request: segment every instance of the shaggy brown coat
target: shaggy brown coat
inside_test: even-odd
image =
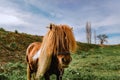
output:
[[[64,64],[62,62],[60,63],[59,59],[57,59],[58,54],[62,53],[61,55],[65,55],[64,53],[68,53],[69,54],[70,52],[74,52],[76,48],[76,42],[74,36],[72,32],[72,30],[69,26],[65,25],[60,25],[50,24],[48,33],[44,36],[43,41],[42,43],[37,42],[33,43],[27,48],[26,57],[28,65],[27,68],[27,79],[30,80],[31,80],[31,74],[34,73],[35,73],[35,78],[37,78],[37,79],[45,75],[49,75],[47,73],[47,71],[52,74],[54,73],[50,71],[52,70],[51,69],[56,67],[53,65],[56,63]],[[38,58],[34,59],[33,58],[33,57],[38,54],[39,54]],[[67,55],[68,56],[64,58],[67,60],[68,58],[69,57],[70,58],[70,55]],[[56,66],[57,68],[59,64],[57,64]],[[69,59],[69,61],[71,60]],[[52,64],[53,62],[54,64]]]

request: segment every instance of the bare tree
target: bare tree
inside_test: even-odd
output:
[[[108,36],[105,34],[101,34],[96,37],[99,39],[101,45],[103,45],[105,41],[106,43],[107,41]]]
[[[92,23],[88,22],[86,24],[86,35],[87,43],[90,44],[91,44],[91,37],[92,36],[91,32],[92,34],[91,29],[91,24]]]
[[[96,38],[97,38],[96,34],[96,30],[94,30],[94,41],[96,45]]]

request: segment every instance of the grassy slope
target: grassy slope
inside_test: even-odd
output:
[[[80,43],[78,43],[78,48],[75,55],[74,53],[73,56],[72,54],[73,60],[70,65],[65,71],[65,73],[63,77],[63,80],[120,80],[120,45],[112,46],[107,46],[103,48],[100,47],[96,45],[92,45]],[[3,30],[0,30],[0,80],[26,80],[26,70],[25,53],[26,49],[29,44],[35,41],[42,41],[42,38],[38,36],[36,36],[25,34],[22,33],[22,34],[12,32],[8,32]],[[51,76],[52,80],[54,80],[54,76]]]
[[[5,31],[0,29],[0,61],[5,62],[11,61],[9,62],[14,61],[18,61],[22,60],[23,62],[23,58],[25,55],[26,48],[27,48],[29,44],[35,41],[40,41],[41,42],[42,41],[42,37],[30,35],[23,33],[18,33]]]
[[[71,79],[69,80],[120,80],[120,49],[119,51],[120,47],[120,46],[110,46],[108,47],[103,48],[91,49],[91,50],[87,52],[83,52],[80,54],[73,55],[73,59],[74,58],[72,63],[69,69],[68,70],[72,72],[67,74],[71,74]]]

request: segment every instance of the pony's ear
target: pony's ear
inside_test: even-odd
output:
[[[53,24],[51,22],[50,26],[45,27],[48,28],[51,30],[52,30],[52,28]]]
[[[49,28],[50,28],[51,31],[52,29],[53,24],[51,23]]]

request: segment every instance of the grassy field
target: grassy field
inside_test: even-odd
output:
[[[110,46],[100,47],[97,45],[91,45],[83,43],[78,43],[78,48],[76,52],[76,54],[72,54],[72,57],[73,59],[69,67],[70,68],[65,69],[65,72],[63,76],[63,80],[120,80],[120,45],[116,45]],[[38,36],[35,36],[22,33],[22,34],[19,33],[15,31],[16,32],[10,32],[3,30],[5,29],[0,29],[0,80],[26,80],[26,68],[25,53],[27,46],[31,43],[35,41],[42,41],[42,38]],[[55,75],[51,75],[51,80],[55,80]]]

